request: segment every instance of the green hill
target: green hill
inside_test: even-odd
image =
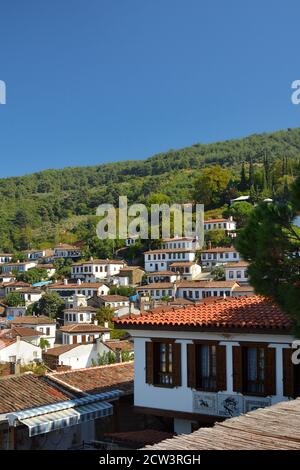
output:
[[[9,251],[29,248],[37,244],[42,245],[59,241],[74,241],[77,237],[75,227],[79,220],[82,224],[90,215],[95,215],[96,207],[102,202],[117,203],[118,195],[127,195],[130,202],[146,202],[153,193],[167,194],[171,201],[181,202],[191,200],[194,178],[199,175],[204,167],[218,164],[229,169],[233,182],[239,178],[242,162],[248,163],[252,160],[256,169],[260,169],[266,154],[272,167],[279,171],[284,157],[288,157],[289,173],[291,175],[300,155],[300,129],[290,129],[282,131],[251,136],[241,139],[209,144],[196,144],[190,147],[159,154],[145,160],[121,162],[88,167],[75,167],[58,170],[48,170],[20,177],[0,179],[0,249]]]

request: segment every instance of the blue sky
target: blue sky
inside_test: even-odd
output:
[[[23,174],[48,168],[61,168],[66,166],[89,165],[125,159],[141,159],[171,148],[179,148],[198,142],[209,142],[244,136],[253,133],[300,126],[300,107],[291,104],[291,82],[300,78],[298,46],[299,34],[300,2],[295,1],[253,0],[249,3],[237,0],[39,0],[0,0],[0,79],[7,83],[7,105],[0,105],[0,177]]]

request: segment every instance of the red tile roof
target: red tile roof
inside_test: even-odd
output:
[[[15,325],[30,324],[34,325],[43,324],[55,324],[56,322],[57,321],[46,316],[40,315],[42,316],[37,316],[27,315],[29,316],[17,317],[7,323]]]
[[[138,291],[148,289],[170,289],[174,288],[174,284],[169,282],[162,282],[160,283],[153,283],[145,285],[140,286],[135,289]]]
[[[129,301],[129,298],[125,296],[117,295],[101,295],[103,296],[99,296],[99,298],[106,302],[116,302],[125,301]]]
[[[225,222],[233,222],[229,220],[231,219],[219,218],[215,218],[217,219],[208,219],[204,220],[204,222],[205,224],[210,223]]]
[[[192,248],[172,248],[166,249],[168,248],[161,248],[163,249],[158,249],[146,251],[145,250],[144,254],[148,254],[163,253],[185,253],[196,252],[196,250]]]
[[[16,338],[17,336],[24,337],[35,337],[42,336],[42,333],[39,332],[33,328],[22,327],[16,326],[12,326],[12,328],[10,329],[2,330],[0,333],[0,337],[12,338]]]
[[[203,253],[214,253],[231,252],[237,252],[237,250],[233,247],[217,247],[213,248],[209,248],[203,249],[200,251]]]
[[[112,264],[116,264],[125,265],[125,262],[121,260],[103,259],[94,259],[92,260],[83,261],[77,262],[72,264],[72,266],[79,266],[84,265],[99,264],[103,265]]]
[[[171,309],[163,313],[145,314],[139,316],[131,317],[127,316],[119,319],[114,319],[115,324],[126,327],[152,326],[189,327],[232,329],[277,329],[286,330],[291,328],[292,322],[290,318],[282,312],[280,308],[269,299],[259,296],[253,296],[249,297],[232,297],[207,303],[205,302],[198,304],[177,309]]]
[[[178,283],[177,287],[180,288],[202,288],[206,289],[213,288],[219,289],[217,288],[233,288],[238,283],[235,281],[182,281]]]
[[[106,332],[110,331],[109,329],[99,325],[79,323],[80,324],[74,324],[62,326],[59,331],[70,333],[91,332]]]
[[[244,267],[248,267],[249,265],[250,264],[246,261],[236,261],[238,262],[233,262],[227,263],[224,267],[224,269],[233,268]]]
[[[48,378],[73,391],[80,391],[94,394],[115,389],[119,389],[123,391],[127,394],[133,394],[134,366],[133,360],[129,362],[119,363],[109,365],[93,367],[68,371],[51,373],[46,375]]]
[[[48,383],[45,377],[38,376],[26,373],[26,374],[19,376],[0,377],[0,413],[7,413],[44,405],[66,400],[70,398],[67,394],[60,391],[52,384]]]
[[[132,352],[134,349],[133,343],[131,341],[125,340],[107,340],[109,341],[105,341],[105,345],[115,352],[116,352],[119,350],[123,352]]]
[[[75,283],[69,284],[59,283],[55,283],[51,285],[49,285],[49,289],[60,289],[58,290],[65,289],[73,289],[71,290],[77,289],[88,288],[93,289],[97,289],[106,284],[101,283],[95,283],[83,282],[80,284]]]
[[[58,346],[53,348],[47,349],[48,350],[43,353],[43,356],[47,356],[48,355],[57,357],[71,350],[81,346],[83,346],[86,344],[78,343],[80,344],[76,344],[68,345],[69,344]],[[85,343],[88,344],[90,343]]]

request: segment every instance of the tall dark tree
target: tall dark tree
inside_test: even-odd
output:
[[[300,257],[296,255],[300,250],[300,230],[293,223],[297,207],[282,203],[270,204],[262,203],[256,207],[251,215],[245,228],[240,231],[237,242],[237,248],[245,260],[249,261],[250,265],[248,270],[251,284],[254,286],[256,293],[271,297],[289,314],[294,318],[298,335],[300,331],[300,308],[299,304],[300,292]],[[300,180],[298,180],[297,187],[299,192]]]
[[[248,188],[248,181],[246,175],[245,165],[243,162],[240,175],[239,190],[242,191],[246,191]]]

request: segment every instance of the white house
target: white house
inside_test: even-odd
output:
[[[21,272],[25,272],[32,268],[36,267],[37,263],[33,261],[30,261],[22,262],[19,261],[14,263],[13,262],[9,262],[1,265],[2,273],[10,273],[16,271],[20,273]]]
[[[82,261],[78,263],[73,264],[71,268],[71,274],[72,278],[85,280],[83,281],[88,282],[96,282],[100,280],[106,279],[112,276],[117,275],[120,271],[125,265],[124,261],[116,260],[110,260],[94,259],[92,258],[88,261]]]
[[[48,256],[53,256],[53,251],[49,249],[36,249],[38,250],[34,250],[26,251],[25,253],[29,261],[30,260],[39,260]]]
[[[16,306],[7,306],[5,311],[7,319],[13,319],[18,317],[22,317],[26,315],[26,307],[24,306],[14,307]]]
[[[96,322],[92,324],[78,323],[80,324],[71,324],[63,326],[59,330],[62,334],[62,343],[66,344],[91,343],[100,338],[104,341],[110,338],[110,331],[106,322],[104,327],[100,326]]]
[[[97,311],[97,308],[96,308],[89,306],[82,306],[78,307],[68,308],[64,310],[64,325],[83,323],[87,323],[88,324],[92,322],[93,318]]]
[[[197,300],[209,297],[228,297],[232,296],[235,288],[239,286],[235,281],[182,281],[177,284],[176,297],[181,298],[192,300]]]
[[[8,323],[13,326],[18,326],[32,328],[42,334],[42,338],[47,340],[49,343],[49,347],[53,347],[55,342],[56,336],[56,321],[49,318],[45,316],[26,316],[22,317],[15,318]]]
[[[99,339],[91,343],[72,344],[72,345],[67,344],[55,347],[56,348],[48,349],[43,355],[43,359],[48,366],[52,369],[56,369],[59,366],[67,366],[73,369],[77,369],[90,367],[96,364],[99,357],[105,353],[112,353],[115,355],[121,354],[124,349],[133,355],[133,347],[129,341],[103,341]],[[119,356],[117,362],[121,361]]]
[[[22,287],[24,288],[20,288],[16,289],[18,293],[24,301],[25,305],[26,306],[39,301],[44,293],[41,289],[33,287]]]
[[[4,263],[8,263],[9,262],[12,260],[13,255],[8,253],[0,253],[0,264]]]
[[[109,291],[109,287],[104,284],[100,283],[94,283],[90,282],[86,283],[78,279],[76,283],[70,283],[66,280],[62,283],[55,283],[49,286],[49,290],[52,291],[57,292],[65,301],[71,303],[69,298],[75,295],[83,295],[86,297],[91,297],[95,295],[97,296],[102,295],[106,295]]]
[[[233,263],[229,263],[224,266],[225,273],[225,277],[226,281],[235,280],[236,282],[243,283],[249,283],[249,278],[247,270],[249,265],[249,263],[245,261],[238,261],[240,262]]]
[[[174,249],[195,250],[199,248],[199,244],[198,240],[192,237],[175,237],[171,238],[166,238],[162,240],[162,248],[167,249],[173,250]]]
[[[115,309],[122,307],[126,307],[129,308],[129,304],[130,302],[128,297],[119,295],[111,294],[113,295],[105,295],[99,296],[99,302],[105,306],[108,307]]]
[[[55,258],[79,258],[82,256],[82,252],[80,248],[79,247],[67,244],[60,244],[52,249],[54,253],[53,256]]]
[[[27,364],[33,362],[37,360],[41,360],[42,352],[41,348],[31,343],[20,338],[20,335],[15,338],[4,338],[0,337],[0,362],[9,362],[15,364]]]
[[[164,271],[168,270],[170,265],[175,262],[181,261],[188,262],[194,262],[195,260],[196,250],[192,248],[185,249],[185,248],[177,248],[168,249],[162,249],[152,250],[144,252],[145,271],[150,272]]]
[[[175,273],[179,273],[180,279],[185,280],[192,280],[198,277],[201,272],[201,266],[195,262],[175,262],[170,264],[169,269]]]
[[[29,342],[34,345],[39,346],[40,340],[42,333],[41,333],[36,330],[32,328],[15,326],[12,326],[12,327],[8,329],[4,329],[0,330],[0,339],[15,339],[19,336],[21,340]]]
[[[162,298],[163,297],[169,297],[174,298],[176,293],[176,283],[168,282],[161,282],[159,283],[154,283],[146,285],[141,286],[136,289],[137,293],[141,296],[145,296],[145,297],[149,296],[153,299],[157,300]]]
[[[0,286],[0,294],[1,296],[5,296],[9,293],[14,291],[19,290],[23,288],[29,288],[32,286],[28,283],[26,283],[22,281],[11,281],[13,282],[2,283]]]
[[[147,281],[149,284],[153,283],[170,282],[172,283],[176,281],[178,277],[177,273],[173,271],[170,269],[171,270],[152,272],[147,274]]]
[[[201,260],[202,266],[208,267],[212,267],[216,265],[222,265],[231,262],[236,262],[240,261],[240,254],[236,251],[234,247],[217,247],[215,248],[209,248],[201,250]]]
[[[175,433],[190,433],[194,424],[202,426],[255,409],[300,396],[300,365],[294,365],[291,360],[293,336],[291,332],[292,322],[274,303],[262,297],[254,296],[227,299],[195,305],[160,313],[147,314],[115,320],[116,326],[127,330],[134,340],[135,369],[134,396],[135,411],[154,416],[162,416],[173,418]]]
[[[221,230],[225,231],[227,235],[231,236],[235,236],[236,227],[236,223],[231,216],[229,219],[224,218],[208,219],[204,221],[204,231],[207,232],[215,230]]]

